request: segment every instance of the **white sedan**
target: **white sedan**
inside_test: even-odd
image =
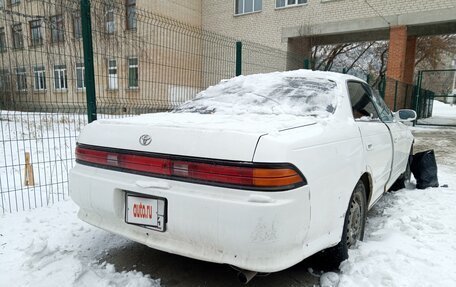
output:
[[[356,77],[334,73],[300,70],[235,77],[210,87],[171,113],[148,114],[130,118],[99,120],[90,124],[81,132],[76,150],[76,165],[70,173],[70,195],[80,208],[78,216],[88,223],[160,250],[206,261],[229,264],[245,271],[246,276],[255,272],[272,272],[285,269],[322,250],[338,263],[347,258],[347,249],[363,238],[367,210],[395,183],[403,183],[410,175],[408,164],[413,142],[413,135],[402,122],[416,119],[415,111],[403,110],[393,114],[378,95],[364,82]]]

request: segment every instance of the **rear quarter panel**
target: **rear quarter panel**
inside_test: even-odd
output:
[[[355,185],[364,172],[366,167],[359,130],[353,120],[348,119],[344,121],[323,122],[310,126],[283,131],[277,134],[262,136],[257,147],[254,158],[254,162],[290,162],[297,166],[306,178],[310,189],[310,198],[311,208],[310,213],[311,221],[305,242],[316,242],[321,245],[321,249],[328,247],[327,245],[335,245],[340,241],[345,213],[348,206],[348,202]]]

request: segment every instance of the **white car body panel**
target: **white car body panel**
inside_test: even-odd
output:
[[[405,169],[413,137],[403,124],[396,122],[390,124],[398,143],[393,142],[387,127],[384,123],[354,121],[346,86],[347,81],[362,81],[352,76],[318,72],[300,71],[303,75],[317,75],[331,79],[338,84],[339,103],[335,112],[329,119],[316,119],[312,117],[263,116],[245,118],[238,116],[194,115],[184,119],[181,114],[164,113],[117,120],[102,120],[88,125],[81,134],[78,143],[89,145],[200,158],[259,163],[290,163],[297,167],[307,181],[306,185],[291,190],[276,192],[263,192],[192,183],[121,172],[77,164],[70,173],[70,196],[80,207],[78,217],[91,224],[163,251],[212,262],[229,264],[248,270],[263,272],[272,272],[282,270],[321,250],[336,245],[341,238],[344,219],[353,188],[363,176],[368,179],[371,192],[368,203],[370,208]],[[158,232],[125,223],[125,191],[137,194],[165,198],[167,202],[167,220],[165,232]],[[137,139],[144,134],[152,134],[152,143],[143,147]]]

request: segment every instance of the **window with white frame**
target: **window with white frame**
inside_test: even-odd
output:
[[[126,26],[127,30],[133,30],[137,28],[136,8],[136,0],[126,0]]]
[[[107,10],[105,15],[105,19],[106,33],[111,34],[115,32],[115,23],[114,10],[111,8]]]
[[[138,70],[138,58],[129,58],[128,61],[128,66],[129,64],[128,71],[128,87],[131,88],[138,88],[139,71]]]
[[[77,15],[76,14],[73,18],[73,30],[74,38],[78,39],[82,38],[82,26],[81,17]]]
[[[119,89],[118,88],[118,82],[117,67],[117,63],[115,59],[112,59],[108,60],[108,89],[113,90]]]
[[[22,26],[19,22],[19,24],[16,24],[12,25],[12,34],[13,44],[13,48],[18,49],[24,48],[23,47],[23,39],[22,30]]]
[[[84,72],[85,72],[84,63],[77,63],[76,66],[76,88],[82,90],[80,89],[85,89],[86,85],[85,87]]]
[[[67,88],[67,74],[66,65],[54,65],[54,86],[55,90],[66,90]]]
[[[51,40],[51,42],[54,43],[63,42],[64,40],[64,32],[65,34],[64,25],[64,17],[61,15],[50,16]]]
[[[3,27],[1,28],[0,29],[0,52],[6,52],[7,49],[6,44],[6,37],[5,28]]]
[[[0,91],[7,91],[10,89],[9,78],[9,70],[7,69],[0,69]]]
[[[262,0],[235,0],[235,13],[236,15],[250,13],[260,11],[262,10]]]
[[[19,91],[26,91],[27,89],[27,84],[26,69],[25,67],[15,68],[16,80],[16,89]]]
[[[31,42],[31,46],[38,46],[42,44],[43,42],[43,37],[41,27],[41,20],[34,20],[29,22],[30,28],[30,34]]]
[[[294,6],[300,5],[307,4],[308,1],[306,0],[276,0],[276,8],[278,8]]]
[[[39,65],[41,66],[35,66],[34,69],[34,90],[38,91],[47,89],[46,88],[45,67],[43,65]]]

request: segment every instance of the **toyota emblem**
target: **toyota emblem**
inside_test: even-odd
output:
[[[146,134],[142,135],[139,139],[139,141],[141,145],[146,146],[150,144],[152,140],[150,136]]]

